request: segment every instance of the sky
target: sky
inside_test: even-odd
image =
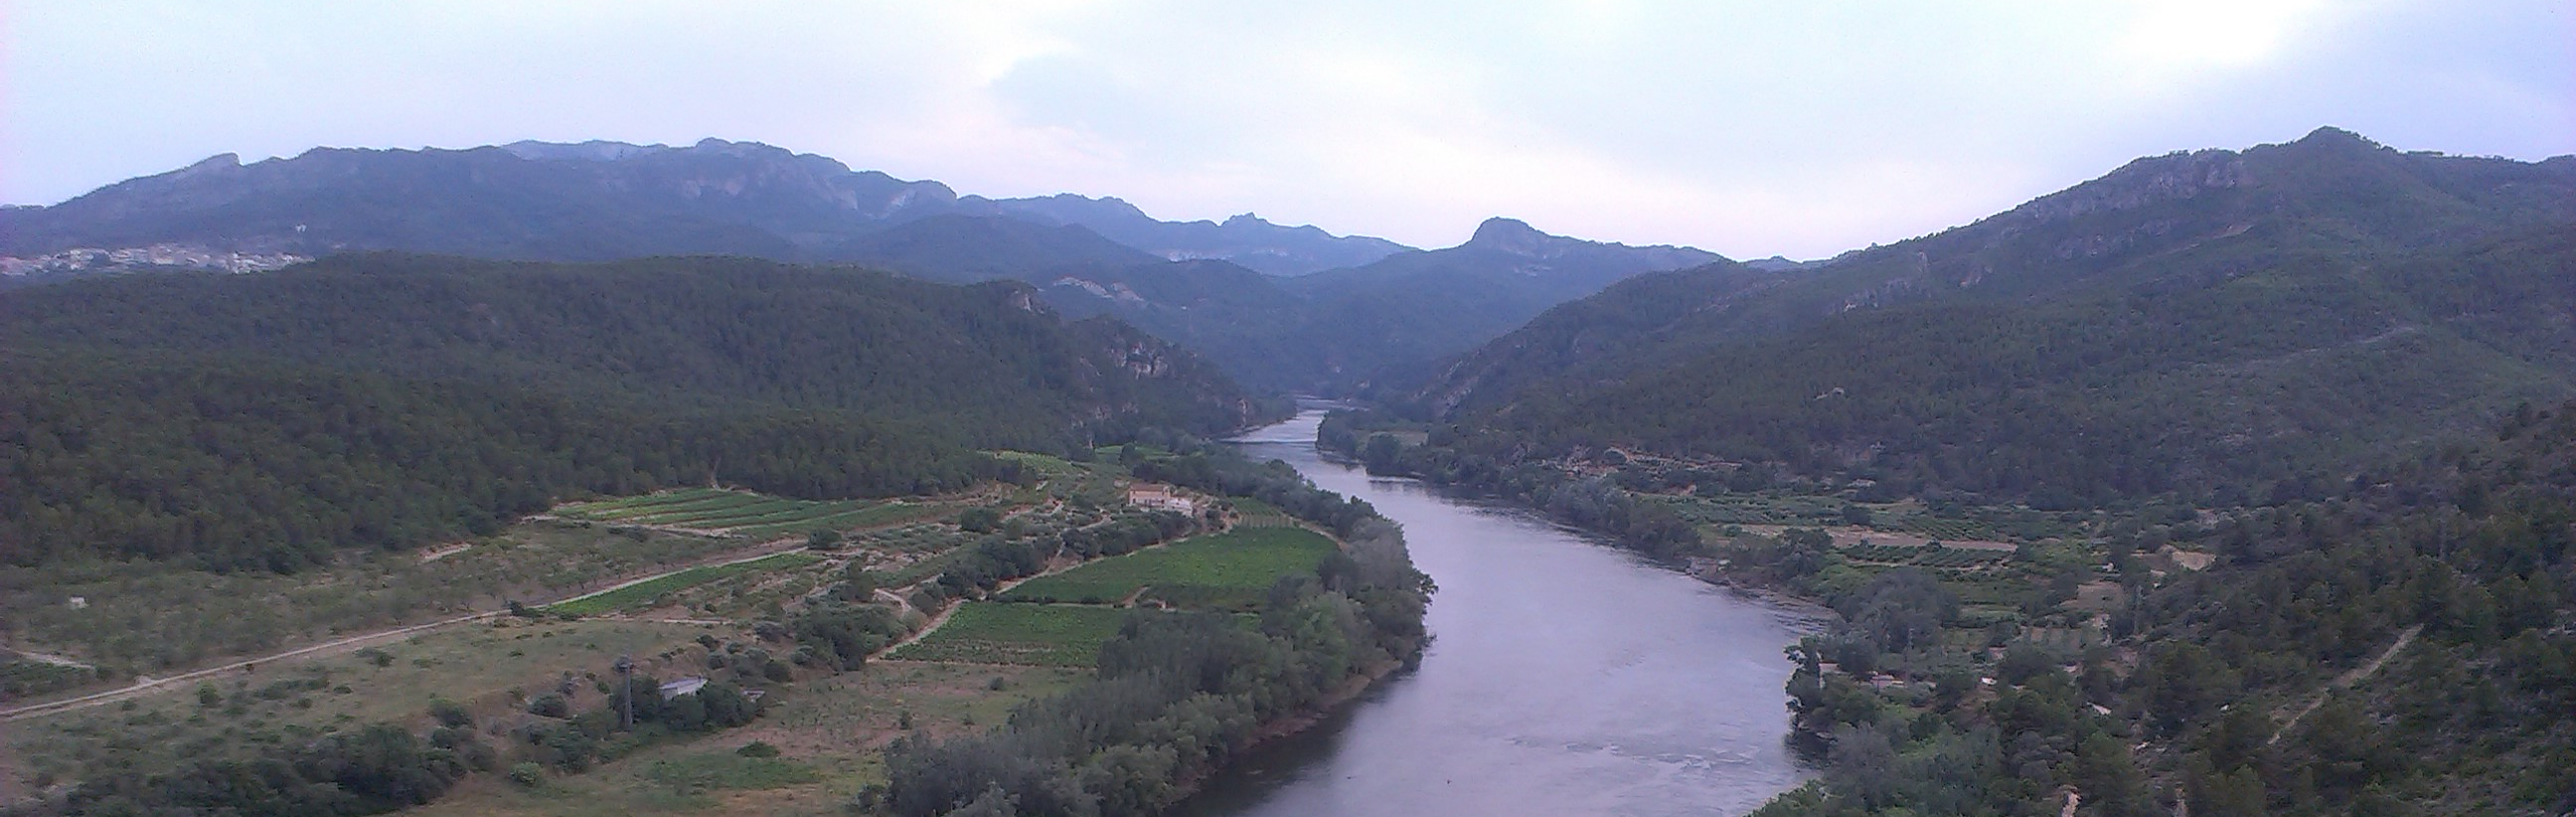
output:
[[[1547,232],[1636,244],[1687,244],[1739,258],[1815,258],[1963,224],[2151,154],[2288,141],[2330,124],[2398,148],[2535,160],[2576,151],[2576,0],[2114,0],[1941,3],[1309,0],[1287,3],[1026,0],[875,3],[448,0],[435,2],[0,0],[0,201],[41,205],[229,151],[251,162],[317,147],[457,148],[527,139],[685,144],[707,137],[767,143],[986,196],[1113,194],[1162,219],[1220,219],[1238,212],[1429,247],[1458,244],[1488,215],[1516,216]]]

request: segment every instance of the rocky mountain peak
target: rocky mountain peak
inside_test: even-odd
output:
[[[1465,246],[1490,249],[1522,255],[1537,255],[1551,249],[1551,245],[1569,240],[1539,231],[1520,220],[1495,216],[1481,223]]]

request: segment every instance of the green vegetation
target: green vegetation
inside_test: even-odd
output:
[[[549,605],[544,610],[575,615],[592,615],[652,605],[664,595],[698,585],[740,575],[767,570],[790,569],[820,562],[822,557],[807,553],[789,552],[743,561],[692,568],[634,584]]]
[[[694,754],[672,759],[654,761],[645,767],[644,776],[654,782],[682,790],[699,791],[733,789],[767,789],[793,786],[818,781],[821,776],[815,769],[796,761],[776,757],[772,747],[768,756],[748,756],[735,752]]]
[[[681,528],[763,539],[806,534],[816,530],[836,531],[891,524],[941,515],[947,508],[944,504],[900,501],[812,501],[762,495],[758,493],[705,488],[689,488],[619,499],[571,503],[555,507],[550,513],[568,519]]]
[[[681,666],[678,653],[706,628],[639,622],[501,620],[497,623],[463,626],[353,652],[315,656],[192,684],[181,694],[144,694],[114,705],[43,715],[9,724],[6,751],[18,780],[92,781],[89,812],[110,813],[116,797],[158,797],[148,783],[168,775],[214,774],[226,769],[252,768],[322,740],[363,735],[378,723],[415,735],[415,752],[458,760],[468,770],[506,769],[517,740],[454,725],[466,719],[478,725],[542,720],[525,714],[520,696],[553,691],[566,678],[579,678],[568,701],[581,709],[597,708],[606,700],[587,676],[607,677],[616,655],[636,654],[650,672]],[[389,734],[369,738],[395,742]]]
[[[1007,604],[969,601],[960,604],[944,625],[919,641],[896,650],[888,657],[905,660],[941,661],[1085,668],[1096,662],[1101,646],[1118,634],[1121,622],[1131,615],[1154,615],[1110,608],[1072,605]]]
[[[2576,344],[2558,317],[2576,306],[2561,272],[2576,258],[2576,182],[2564,165],[2403,154],[2328,130],[2290,145],[2159,157],[1969,226],[1853,254],[1818,269],[1775,275],[1722,266],[1635,278],[1543,317],[1451,368],[1400,406],[1410,419],[1432,423],[1429,445],[1403,468],[1451,484],[1498,485],[1525,459],[1596,456],[1606,449],[1742,465],[1836,485],[1868,480],[1870,501],[1917,497],[2059,509],[2106,507],[2159,495],[2219,507],[2323,497],[2351,474],[2476,434],[2517,402],[2548,404],[2576,395]]]
[[[207,573],[180,565],[145,562],[71,562],[35,568],[0,567],[0,613],[16,627],[21,644],[97,664],[119,678],[189,667],[218,656],[252,655],[302,642],[500,608],[507,602],[558,599],[619,577],[642,575],[705,560],[743,547],[739,540],[640,529],[541,521],[513,525],[492,536],[468,539],[423,552],[354,553],[333,568],[284,575],[262,571]],[[86,602],[77,608],[65,602],[75,595]]]
[[[2210,522],[2123,520],[2102,544],[2115,597],[2090,609],[2057,586],[2030,602],[2035,622],[2092,621],[2085,627],[2013,627],[1960,609],[1961,585],[1902,568],[1879,572],[1864,585],[1827,593],[1847,622],[1792,650],[1799,667],[1790,685],[1801,729],[1824,741],[1822,779],[1761,811],[1767,816],[1919,814],[1972,803],[1997,813],[2054,813],[2065,789],[2077,791],[2088,814],[2163,815],[2184,804],[2195,816],[2451,813],[2548,814],[2576,802],[2576,783],[2560,773],[2576,760],[2576,638],[2565,625],[2576,611],[2576,541],[2566,524],[2576,510],[2576,405],[2554,412],[2518,412],[2493,444],[2410,462],[2317,500],[2235,510]],[[1836,584],[1834,563],[1797,552],[1811,541],[1772,551],[1736,550],[1754,568],[1818,588]],[[2209,570],[2172,573],[2152,567],[2150,547],[2166,543],[2221,556]],[[2083,558],[2057,560],[2084,579],[2095,572]]]
[[[1021,307],[1029,292],[1014,286],[948,287],[858,272],[720,259],[657,259],[593,266],[519,264],[389,255],[353,255],[259,276],[124,276],[0,292],[0,398],[0,508],[0,554],[21,567],[85,558],[144,558],[218,570],[290,571],[332,563],[344,547],[396,549],[490,533],[563,497],[624,494],[714,482],[816,502],[942,492],[1016,474],[1014,465],[976,448],[1068,449],[1080,438],[1125,438],[1153,424],[1213,433],[1243,423],[1248,402],[1205,363],[1109,321],[1073,322]],[[811,520],[780,506],[786,536]]]
[[[1243,530],[1191,538],[1157,548],[1086,564],[1065,572],[1029,580],[1000,595],[1002,601],[1117,603],[1139,594],[1181,608],[1251,610],[1261,602],[1263,593],[1282,576],[1308,574],[1336,548],[1329,538],[1304,529],[1275,527]]]
[[[1360,679],[1417,657],[1426,636],[1420,623],[1431,585],[1406,558],[1399,529],[1360,506],[1306,485],[1300,493],[1267,468],[1212,451],[1144,460],[1135,468],[1187,478],[1194,488],[1234,483],[1278,507],[1309,511],[1300,518],[1338,530],[1347,547],[1326,557],[1311,574],[1280,577],[1265,595],[1257,615],[1192,612],[1150,613],[1064,605],[976,603],[960,609],[996,616],[1081,615],[1124,617],[1106,643],[1097,646],[1096,674],[1091,681],[1017,709],[1004,726],[984,735],[945,740],[909,736],[887,748],[885,785],[863,789],[853,806],[910,817],[999,808],[1005,813],[1122,817],[1160,813],[1179,799],[1178,782],[1203,775],[1235,758],[1262,724],[1310,711]],[[917,647],[949,633],[945,626]]]

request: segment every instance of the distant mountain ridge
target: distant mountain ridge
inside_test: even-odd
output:
[[[1399,252],[1371,264],[1296,277],[1266,276],[1233,262],[1214,259],[1171,261],[1112,242],[1075,225],[1050,227],[1004,218],[946,215],[915,220],[854,239],[836,252],[840,257],[931,280],[959,283],[1007,278],[1037,285],[1050,305],[1071,316],[1110,315],[1197,351],[1247,384],[1279,390],[1335,393],[1458,353],[1512,329],[1556,303],[1587,295],[1632,274],[1723,260],[1703,251],[1672,247],[1629,247],[1547,235],[1513,219],[1489,219],[1466,244],[1447,249]]]
[[[669,254],[730,254],[794,261],[837,261],[833,249],[871,230],[940,214],[1003,216],[1048,225],[1077,224],[1159,257],[1240,259],[1248,266],[1282,276],[1364,263],[1406,248],[1383,239],[1333,236],[1318,229],[1276,225],[1245,214],[1223,224],[1158,222],[1123,201],[1066,196],[1007,200],[960,195],[937,181],[904,181],[881,172],[853,170],[835,160],[759,144],[708,139],[686,148],[598,141],[570,144],[528,141],[459,150],[385,150],[318,148],[292,158],[242,164],[235,154],[221,154],[176,171],[119,182],[54,206],[0,210],[0,254],[23,259],[83,248],[112,249],[176,243],[209,251],[318,256],[335,252],[390,249],[522,260],[595,260]]]
[[[54,206],[0,210],[0,289],[107,271],[164,267],[260,271],[339,253],[385,250],[529,261],[600,261],[653,256],[730,255],[800,263],[856,262],[944,283],[1015,280],[1037,286],[1052,306],[1072,316],[1111,315],[1201,352],[1240,381],[1267,390],[1335,393],[1469,349],[1560,303],[1636,273],[1709,263],[1716,255],[1681,247],[1629,247],[1551,236],[1509,219],[1488,221],[1462,246],[1425,252],[1381,239],[1273,224],[1247,213],[1219,221],[1157,221],[1126,201],[1068,194],[1018,199],[963,196],[937,181],[909,181],[766,145],[709,139],[686,147],[595,141],[569,144],[528,141],[461,150],[314,149],[296,157],[244,164],[228,153],[176,171],[122,182]]]

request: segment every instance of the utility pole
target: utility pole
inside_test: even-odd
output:
[[[613,664],[613,668],[620,677],[623,701],[623,710],[621,720],[622,727],[630,732],[633,728],[633,700],[635,693],[632,684],[632,672],[635,664],[629,655],[620,655]]]

